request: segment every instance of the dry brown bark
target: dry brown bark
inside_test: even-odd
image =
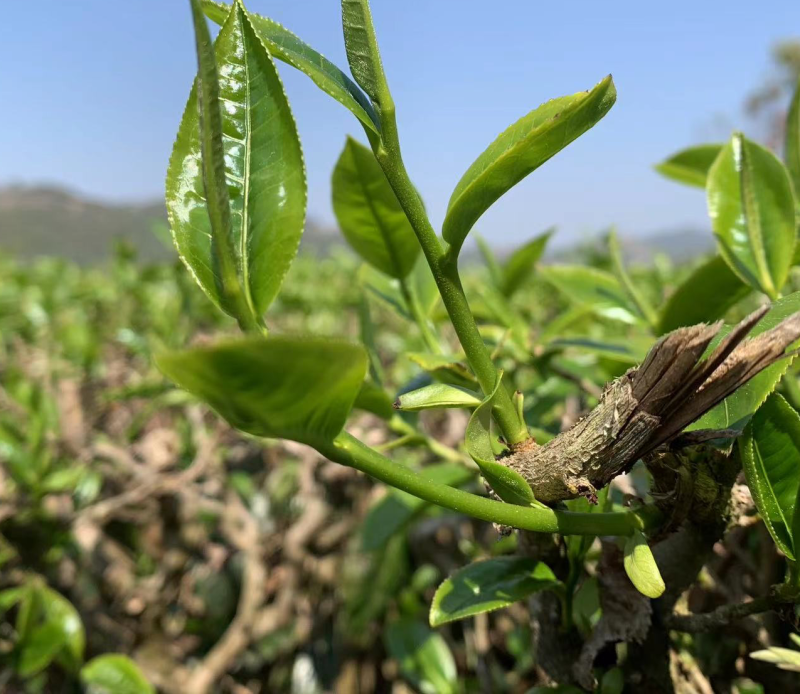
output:
[[[596,489],[602,488],[618,475],[629,470],[637,460],[679,436],[683,430],[763,370],[785,356],[786,349],[800,337],[800,314],[792,315],[773,328],[749,340],[744,339],[770,308],[765,307],[754,312],[733,328],[706,360],[702,356],[722,327],[721,322],[678,329],[662,338],[650,350],[643,363],[607,386],[597,407],[568,430],[541,447],[529,441],[516,448],[502,461],[527,479],[538,500],[550,504],[580,496],[594,497]]]

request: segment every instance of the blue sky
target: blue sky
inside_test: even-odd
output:
[[[451,190],[470,163],[505,127],[547,99],[588,88],[612,72],[619,92],[617,104],[603,121],[499,201],[475,228],[501,246],[520,241],[551,225],[558,225],[562,243],[582,239],[614,222],[624,235],[642,235],[676,227],[707,227],[703,194],[660,179],[651,165],[678,148],[748,126],[740,108],[745,95],[770,73],[769,48],[777,40],[800,35],[800,3],[794,0],[764,2],[675,0],[667,3],[579,1],[561,4],[534,0],[372,0],[373,12],[388,76],[394,93],[406,162],[437,226],[442,221]],[[63,184],[94,197],[124,201],[160,197],[167,161],[195,68],[188,1],[184,0],[37,0],[35,13],[30,3],[6,2],[0,33],[0,183],[48,181]],[[364,138],[355,119],[298,72],[280,66],[304,144],[309,175],[309,215],[325,223],[331,222],[329,174],[348,133]],[[278,20],[346,70],[337,0],[249,0],[248,8]]]

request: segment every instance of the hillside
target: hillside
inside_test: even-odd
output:
[[[107,258],[117,240],[125,240],[137,249],[141,260],[154,261],[175,257],[167,230],[166,213],[162,200],[138,205],[122,205],[90,200],[61,188],[46,186],[11,186],[0,189],[0,251],[23,259],[44,255],[62,256],[83,264],[90,264]],[[679,262],[711,250],[714,244],[710,233],[691,230],[675,230],[639,238],[626,238],[624,246],[628,261],[649,262],[656,253],[664,253]],[[303,241],[303,249],[323,254],[332,246],[342,244],[342,238],[336,229],[326,228],[309,219]],[[577,248],[559,246],[557,237],[547,255],[551,259],[567,262],[575,259]],[[480,262],[476,248],[468,247],[464,252],[463,263]],[[513,249],[502,246],[496,252],[502,259]],[[581,247],[584,251],[601,243],[599,239]]]
[[[43,255],[61,256],[83,264],[90,264],[108,257],[117,241],[124,240],[136,248],[142,261],[154,261],[168,259],[174,256],[167,230],[166,212],[162,201],[135,205],[122,205],[90,200],[61,188],[46,186],[8,186],[0,189],[0,251],[21,258],[30,258]],[[304,246],[324,253],[330,245],[341,242],[336,230],[325,229],[309,220],[304,238]]]

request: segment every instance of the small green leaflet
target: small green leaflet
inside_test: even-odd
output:
[[[800,488],[800,415],[778,394],[772,394],[755,414],[738,442],[738,449],[748,484],[759,512],[776,544],[789,559],[794,560],[797,555],[793,539],[796,535],[796,527],[800,522],[796,513],[798,492]]]
[[[797,237],[794,198],[790,176],[785,166],[768,150],[737,133],[721,151],[709,173],[707,188],[708,209],[720,253],[733,271],[750,286],[776,299],[786,280],[792,263]]]
[[[452,408],[474,408],[481,404],[480,395],[475,391],[449,384],[441,383],[436,383],[402,394],[394,404],[395,408],[402,411],[419,411],[429,409]]]
[[[645,537],[641,531],[635,530],[625,541],[623,562],[626,573],[637,590],[644,595],[652,599],[660,597],[666,589],[654,557]]]
[[[595,86],[592,90],[554,99],[538,107],[505,130],[470,166],[454,189],[443,226],[443,238],[452,246],[451,253],[457,255],[474,224],[498,199],[519,182],[592,127],[610,110],[616,99],[616,92],[612,79],[608,76]]]
[[[198,88],[193,87],[171,156],[167,180],[166,199],[170,224],[178,252],[207,295],[219,306],[243,322],[258,322],[275,297],[297,251],[305,220],[306,186],[304,163],[295,123],[274,62],[239,1],[235,2],[217,38],[214,51],[219,74],[218,97],[225,106],[220,117],[224,155],[224,172],[218,205],[205,193],[200,125],[197,110]],[[229,217],[229,238],[216,230],[225,226],[208,213],[216,211]],[[228,300],[223,292],[237,283],[244,302]],[[232,263],[230,270],[220,266],[221,261]],[[212,239],[228,239],[222,245]],[[222,282],[232,272],[236,277]],[[223,198],[230,198],[228,207]]]
[[[148,682],[137,665],[127,656],[116,654],[107,654],[96,657],[88,662],[80,671],[81,681],[97,694],[155,694],[155,690]]]
[[[655,166],[656,171],[668,178],[687,185],[701,188],[705,188],[709,170],[723,147],[723,144],[706,144],[686,148],[674,154],[661,163]]]
[[[534,494],[526,480],[517,472],[496,461],[492,446],[490,430],[491,414],[494,398],[502,384],[502,373],[500,373],[494,389],[490,395],[476,408],[471,417],[466,432],[466,449],[480,469],[483,476],[498,496],[504,501],[518,505],[529,506],[536,502]]]
[[[340,341],[315,338],[271,337],[222,341],[217,344],[161,354],[156,357],[156,363],[165,374],[183,388],[206,402],[234,427],[256,436],[288,439],[312,445],[331,442],[341,430],[361,388],[366,374],[368,360],[364,347]]]
[[[372,151],[349,137],[334,169],[332,180],[332,200],[334,212],[343,234],[348,242],[361,257],[377,269],[393,278],[404,279],[414,268],[421,251],[420,245],[410,224]]]
[[[441,584],[434,595],[430,612],[430,624],[434,627],[456,620],[505,607],[534,593],[560,585],[552,571],[544,564],[528,558],[511,556],[471,563],[456,572]]]
[[[376,134],[380,134],[380,126],[378,118],[370,101],[357,85],[339,68],[291,32],[273,20],[250,12],[250,18],[254,27],[266,45],[272,56],[290,65],[306,75],[324,92],[343,105],[354,114],[365,127]],[[229,13],[231,6],[209,0],[202,0],[203,9],[206,15],[217,24],[222,25]]]

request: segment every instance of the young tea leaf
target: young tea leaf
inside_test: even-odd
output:
[[[37,590],[45,623],[57,625],[63,636],[64,652],[70,667],[77,668],[83,660],[86,638],[85,631],[78,611],[67,599],[57,592],[45,586],[40,586]]]
[[[709,170],[720,152],[724,145],[720,144],[706,144],[686,148],[676,153],[661,163],[655,166],[656,171],[668,178],[694,187],[705,188]]]
[[[502,386],[502,374],[500,374],[494,389],[474,411],[467,426],[466,435],[466,449],[480,469],[483,476],[495,492],[503,501],[524,506],[529,506],[537,501],[527,481],[516,471],[496,461],[492,445],[490,431],[491,413],[495,395]]]
[[[777,546],[793,561],[797,555],[794,547],[793,536],[797,498],[800,487],[800,416],[779,394],[772,394],[755,414],[738,442],[739,452],[747,481],[758,510]]]
[[[769,151],[737,133],[721,151],[709,173],[707,192],[708,208],[720,253],[732,269],[745,283],[775,299],[786,281],[794,253],[796,237],[795,207],[791,181],[785,166]]]
[[[651,550],[644,535],[636,529],[625,541],[623,562],[626,573],[637,590],[644,595],[652,599],[660,597],[665,590],[665,586]]]
[[[252,24],[274,58],[280,59],[308,76],[320,89],[350,110],[364,126],[376,134],[380,133],[379,120],[370,101],[356,84],[343,71],[278,23],[257,14],[249,13]],[[207,0],[202,0],[203,11],[210,19],[219,25],[223,24],[230,10],[230,5]]]
[[[224,161],[223,188],[230,197],[230,253],[248,311],[258,321],[274,299],[296,254],[305,221],[306,185],[303,157],[295,124],[279,77],[269,52],[257,34],[242,4],[236,0],[215,43],[216,62],[219,67],[219,98],[225,106],[220,125]],[[181,123],[169,166],[166,198],[170,222],[178,252],[205,292],[224,310],[233,312],[218,291],[219,277],[215,264],[216,251],[209,234],[215,229],[211,205],[206,205],[202,179],[201,132],[196,106],[199,92],[205,83],[201,80],[194,87]]]
[[[506,297],[510,297],[531,277],[535,265],[540,259],[550,238],[555,230],[549,229],[514,251],[505,264],[502,271],[501,291]]]
[[[397,661],[401,673],[414,687],[424,694],[455,694],[458,690],[457,672],[452,653],[444,640],[439,634],[432,631],[425,625],[411,618],[403,618],[388,625],[384,637],[389,655]]]
[[[449,384],[441,383],[436,383],[402,394],[394,404],[395,409],[412,412],[430,409],[455,408],[474,408],[481,404],[480,394],[472,390]]]
[[[430,624],[434,627],[456,620],[505,607],[534,593],[557,586],[559,582],[551,570],[543,563],[525,557],[502,557],[484,561],[474,562],[459,570],[440,585],[434,596],[430,612]]]
[[[244,326],[252,326],[256,320],[243,295],[237,271],[236,255],[226,174],[225,151],[223,140],[223,125],[217,61],[208,28],[198,0],[190,0],[194,24],[196,47],[199,70],[183,119],[191,121],[191,146],[195,156],[190,158],[190,148],[179,146],[184,128],[182,123],[170,163],[167,182],[167,206],[175,242],[179,253],[206,293],[219,307],[234,317]],[[191,225],[191,209],[198,205],[202,208],[200,215],[207,221],[202,230],[202,242],[205,252],[200,270],[188,260],[193,254],[183,247],[185,225]],[[187,185],[180,175],[184,172],[173,169],[173,163],[179,170],[189,163],[193,173],[191,191],[178,191],[175,200],[171,194],[171,183],[179,187]],[[236,15],[239,5],[234,5],[230,17]],[[184,228],[178,225],[183,212]],[[192,196],[187,200],[187,192]]]
[[[81,681],[93,692],[100,694],[155,694],[155,690],[149,683],[135,662],[126,656],[117,654],[106,654],[94,658],[84,665],[80,672]]]
[[[157,365],[172,380],[207,403],[233,426],[248,433],[261,437],[290,439],[311,445],[330,442],[340,432],[362,386],[367,368],[367,355],[361,346],[338,341],[310,338],[275,337],[267,339],[245,339],[161,354],[156,359]]]
[[[540,106],[504,131],[472,164],[458,183],[451,197],[443,227],[443,238],[451,245],[453,253],[457,253],[475,223],[493,203],[520,181],[597,123],[609,110],[616,100],[616,91],[610,75],[589,91],[554,99]]]
[[[346,52],[351,71],[355,80],[372,100],[375,103],[385,108],[389,105],[390,99],[382,64],[368,0],[341,0],[342,20]]]
[[[405,278],[413,269],[420,252],[420,245],[410,224],[372,151],[349,137],[334,170],[332,181],[332,194],[333,208],[340,227],[346,239],[361,257],[380,271],[392,277],[400,279]]]
[[[57,623],[46,623],[33,629],[29,637],[19,644],[19,649],[17,665],[17,673],[24,678],[30,677],[45,669],[57,656],[64,646],[65,642],[65,635]]]
[[[753,288],[746,284],[733,272],[721,256],[715,256],[695,269],[692,273],[671,295],[661,310],[658,322],[658,333],[662,335],[675,329],[703,322],[711,323],[720,318],[733,306],[751,293]]]

